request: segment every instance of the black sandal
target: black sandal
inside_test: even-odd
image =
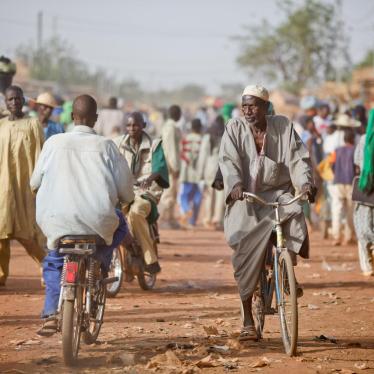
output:
[[[55,315],[51,316],[50,316],[45,319],[44,320],[43,326],[37,331],[37,335],[47,337],[51,336],[57,332],[57,319]]]
[[[296,294],[297,298],[301,298],[304,294],[302,286],[297,282],[296,283]]]
[[[241,341],[257,341],[258,339],[257,333],[254,326],[250,325],[252,326],[246,326],[242,327],[238,340]]]

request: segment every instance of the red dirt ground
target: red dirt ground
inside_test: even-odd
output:
[[[49,338],[40,338],[35,333],[40,325],[39,315],[42,308],[43,297],[38,268],[17,243],[13,242],[10,278],[6,287],[0,290],[0,373],[105,373],[116,372],[139,373],[156,371],[160,373],[198,373],[197,362],[208,355],[209,347],[215,345],[228,346],[228,352],[212,353],[210,361],[219,366],[200,369],[205,373],[222,373],[228,371],[274,373],[374,373],[374,278],[368,279],[360,275],[356,247],[332,247],[316,233],[311,234],[312,245],[311,260],[300,261],[296,271],[298,280],[304,287],[304,297],[299,300],[299,339],[298,356],[290,358],[285,355],[280,337],[278,316],[270,316],[266,318],[264,338],[261,342],[239,345],[233,336],[240,328],[239,302],[230,261],[231,250],[226,246],[222,233],[200,229],[195,231],[162,231],[162,243],[159,250],[163,270],[157,281],[156,289],[150,292],[141,291],[136,283],[130,284],[124,283],[120,294],[114,299],[108,299],[105,320],[97,345],[85,346],[82,342],[78,366],[73,369],[65,368],[62,361],[61,338],[59,334]],[[169,343],[191,343],[194,349],[179,349],[167,354],[168,360],[164,355]],[[216,326],[219,332],[217,337],[207,337],[203,326]],[[314,340],[319,335],[336,338],[336,342]]]

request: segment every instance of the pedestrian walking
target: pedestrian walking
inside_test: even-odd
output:
[[[181,108],[177,105],[172,105],[168,111],[168,119],[164,124],[161,131],[161,135],[164,152],[168,168],[169,176],[169,183],[170,187],[164,191],[160,203],[161,217],[163,221],[160,227],[163,228],[176,229],[180,227],[175,217],[175,209],[177,201],[178,181],[180,170],[180,166],[179,143],[181,138],[180,131],[176,125],[181,118],[182,113]]]
[[[98,135],[102,135],[106,137],[111,138],[125,133],[126,125],[126,117],[124,112],[118,108],[118,101],[116,97],[111,97],[108,103],[108,107],[103,109],[99,111],[99,116],[94,128]]]
[[[5,92],[5,101],[9,116],[0,119],[0,183],[1,187],[0,202],[0,286],[5,286],[9,273],[10,249],[10,240],[15,239],[23,245],[30,256],[40,265],[45,255],[43,247],[44,238],[36,223],[35,214],[35,200],[29,182],[43,144],[43,132],[40,124],[37,119],[25,117],[22,111],[24,101],[23,90],[17,86],[9,86]]]
[[[52,114],[53,109],[57,107],[57,103],[53,95],[48,92],[44,92],[39,95],[36,100],[38,117],[39,121],[43,128],[44,132],[44,137],[46,141],[50,136],[60,133],[64,133],[64,129],[62,125],[51,120],[50,118]]]
[[[0,118],[7,116],[10,113],[6,110],[5,97],[5,93],[6,89],[12,85],[12,81],[14,76],[16,72],[16,65],[8,58],[4,56],[0,56]]]
[[[196,225],[201,203],[202,195],[199,184],[200,180],[198,173],[198,160],[201,144],[201,138],[202,124],[200,119],[196,118],[191,121],[191,132],[182,139],[181,154],[180,192],[179,198],[181,213],[180,223],[184,226],[188,226],[192,227]]]
[[[354,159],[355,165],[360,169],[360,177],[358,187],[361,192],[364,196],[356,202],[354,213],[354,223],[358,244],[358,252],[361,271],[364,276],[372,276],[374,272],[373,262],[374,240],[374,108],[369,112],[369,119],[366,134],[362,136],[354,154]]]
[[[343,212],[345,212],[345,223],[344,244],[348,244],[354,242],[353,212],[352,195],[352,182],[355,174],[354,165],[354,147],[355,135],[353,129],[345,129],[344,138],[345,145],[337,148],[335,152],[333,152],[331,160],[334,176],[333,184],[331,186],[331,194],[332,202],[331,206],[332,210],[332,225],[333,245],[337,246],[341,245],[341,229],[343,218]]]
[[[224,130],[224,118],[220,115],[218,115],[206,134],[202,137],[201,148],[199,153],[198,168],[199,179],[203,181],[205,186],[203,199],[204,209],[204,217],[203,222],[205,226],[210,227],[212,226],[216,229],[223,229],[223,220],[225,205],[224,192],[213,188],[214,183],[218,166],[219,154],[219,149]]]

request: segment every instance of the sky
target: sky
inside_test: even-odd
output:
[[[104,68],[110,75],[120,79],[136,79],[143,88],[151,90],[172,88],[189,83],[196,83],[204,86],[210,91],[217,91],[222,83],[250,83],[250,77],[237,65],[236,60],[239,53],[239,44],[233,40],[233,36],[245,34],[244,27],[248,25],[255,25],[265,19],[275,26],[282,19],[277,0],[104,0],[31,0],[0,0],[0,53],[12,57],[17,46],[22,43],[36,43],[37,35],[37,11],[43,11],[43,41],[57,33],[74,47],[77,57],[87,63],[90,69]],[[350,39],[350,50],[354,63],[362,59],[368,49],[374,47],[374,22],[370,15],[374,14],[374,2],[370,0],[342,0],[342,14]]]

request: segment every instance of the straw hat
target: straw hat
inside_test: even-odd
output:
[[[257,97],[265,101],[269,101],[269,94],[268,90],[264,87],[259,85],[250,85],[246,86],[243,92],[242,96],[252,96]]]
[[[361,123],[358,121],[352,118],[346,114],[338,114],[336,118],[333,122],[334,125],[342,127],[347,127],[356,128],[361,126]]]
[[[57,106],[57,103],[54,97],[51,93],[47,92],[46,92],[39,94],[36,100],[36,103],[54,108]]]

